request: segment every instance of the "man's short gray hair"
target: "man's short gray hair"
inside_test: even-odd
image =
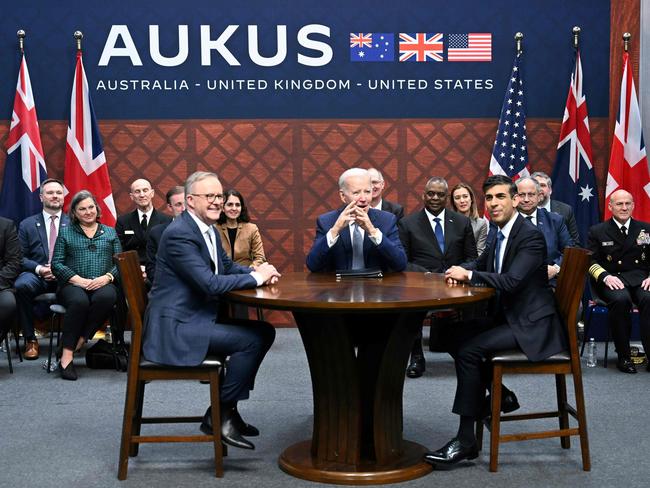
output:
[[[533,183],[537,192],[540,193],[541,191],[541,187],[538,181],[531,175],[532,176],[522,177],[515,181],[515,183],[517,186],[521,183],[529,181]]]
[[[340,190],[344,191],[347,187],[347,179],[351,177],[358,176],[367,177],[370,181],[370,175],[368,170],[360,168],[350,168],[342,173],[338,181],[338,185]]]
[[[542,171],[537,171],[529,175],[533,178],[535,178],[540,177],[545,179],[547,184],[549,188],[552,188],[552,180],[550,176],[549,175]]]
[[[194,184],[200,181],[204,180],[208,178],[214,178],[219,180],[218,176],[214,172],[197,171],[190,175],[185,182],[184,187],[185,195],[186,197],[192,193],[192,188]]]
[[[428,181],[426,182],[425,187],[435,183],[439,183],[443,185],[445,189],[446,192],[448,192],[448,183],[445,178],[436,176],[432,176],[434,177],[430,177]]]

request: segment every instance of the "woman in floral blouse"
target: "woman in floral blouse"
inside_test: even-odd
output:
[[[113,254],[121,252],[120,242],[114,229],[98,222],[101,216],[100,209],[93,194],[86,190],[82,190],[73,197],[70,206],[69,214],[71,225],[60,230],[56,243],[51,265],[53,272],[59,283],[58,297],[67,310],[64,319],[62,341],[62,352],[59,368],[63,379],[76,381],[77,375],[73,363],[73,353],[81,348],[101,327],[109,316],[117,299],[117,291],[114,281],[118,271],[112,260]]]

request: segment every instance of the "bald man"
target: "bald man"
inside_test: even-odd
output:
[[[637,373],[636,369],[630,358],[631,310],[634,303],[639,307],[641,338],[646,355],[650,352],[650,224],[633,219],[634,203],[632,195],[624,190],[617,190],[610,196],[608,207],[612,214],[612,218],[590,228],[588,236],[588,248],[593,252],[591,265],[589,269],[594,290],[607,304],[609,325],[618,355],[617,368],[624,373]]]
[[[136,209],[129,213],[118,217],[116,225],[116,231],[120,240],[124,251],[135,250],[138,252],[140,263],[144,271],[144,265],[146,261],[146,245],[149,229],[156,225],[171,222],[171,217],[158,212],[153,207],[154,190],[152,188],[150,182],[145,179],[137,179],[130,186],[130,197],[136,206]]]

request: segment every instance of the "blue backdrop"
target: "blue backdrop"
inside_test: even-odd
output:
[[[58,2],[35,0],[4,8],[0,21],[0,102],[5,120],[10,118],[19,60],[15,31],[21,28],[27,31],[26,49],[39,119],[67,119],[75,50],[72,34],[76,29],[84,31],[84,60],[98,119],[266,118],[447,118],[498,117],[514,56],[514,32],[524,32],[523,78],[527,88],[527,117],[562,117],[572,67],[571,28],[580,24],[585,85],[591,118],[608,116],[610,0],[532,0],[459,0],[447,3],[430,0],[359,0],[355,2],[336,0],[243,0],[239,1],[207,0],[72,1]],[[448,62],[447,55],[449,33],[492,33],[492,60],[488,62]],[[443,33],[442,62],[398,62],[400,33]],[[393,62],[351,62],[350,33],[382,33],[394,35]],[[249,25],[258,27],[260,56],[272,57],[277,51],[276,25],[286,25],[286,57],[277,66],[258,66],[249,55]],[[159,66],[150,55],[150,25],[159,25],[160,54],[171,58],[179,52],[179,25],[187,25],[187,58],[177,66]],[[238,26],[223,45],[240,66],[233,66],[214,49],[208,66],[201,64],[201,25],[210,26],[210,40],[215,41],[230,25]],[[131,39],[143,65],[133,66],[133,57],[112,56],[104,66],[99,63],[110,33],[118,29],[129,34],[109,43],[119,50]],[[306,37],[319,45],[313,50],[297,39],[300,29],[311,24],[330,34],[311,33]],[[386,89],[373,89],[380,81],[398,85],[399,80],[410,80],[414,89],[405,86]],[[334,89],[306,89],[305,80],[334,84]],[[299,54],[321,64],[331,49],[331,60],[321,66],[308,66],[298,60]],[[243,86],[225,90],[218,85],[240,79]]]

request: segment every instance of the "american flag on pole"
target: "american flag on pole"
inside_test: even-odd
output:
[[[492,61],[492,33],[468,33],[466,34],[450,34],[448,43],[447,60],[451,62],[457,62],[474,61],[487,62]]]
[[[642,131],[640,113],[632,71],[629,61],[629,55],[626,51],[623,55],[623,72],[621,84],[620,103],[612,144],[607,180],[606,193],[606,200],[615,190],[624,189],[633,195],[635,206],[632,217],[639,220],[650,221],[650,177],[646,152]],[[604,219],[611,217],[611,212],[606,204]]]
[[[422,62],[433,61],[442,62],[443,44],[443,33],[437,33],[433,34],[429,33],[399,33],[399,62]]]
[[[489,175],[499,174],[508,176],[514,180],[530,175],[528,160],[523,81],[521,77],[520,61],[523,54],[519,53],[515,58],[511,76],[508,83],[502,108],[495,141],[489,167]]]
[[[19,70],[13,109],[8,137],[5,146],[7,151],[2,188],[0,195],[0,214],[13,220],[18,225],[23,219],[40,211],[41,207],[39,192],[40,185],[47,177],[46,166],[41,141],[33,93],[25,56],[23,54]]]
[[[592,151],[586,99],[583,89],[583,78],[580,54],[576,49],[575,66],[571,76],[571,80],[558,143],[556,161],[552,176],[553,186],[553,198],[568,204],[573,208],[581,241],[586,244],[589,227],[599,222],[599,209],[592,155]]]
[[[116,220],[116,213],[105,155],[103,150],[102,143],[91,101],[86,77],[82,61],[82,51],[78,50],[71,98],[70,115],[70,121],[67,133],[64,182],[67,190],[65,205],[66,211],[69,207],[71,198],[78,192],[83,189],[89,190],[98,200],[102,215],[101,220],[104,225],[115,226]]]

